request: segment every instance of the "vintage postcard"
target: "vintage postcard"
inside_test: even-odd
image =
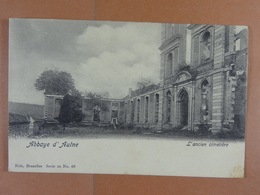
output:
[[[228,26],[220,25],[118,22],[32,19],[9,19],[9,171],[23,172],[88,173],[153,175],[240,178],[244,177],[247,78],[248,60],[248,28],[244,26]]]

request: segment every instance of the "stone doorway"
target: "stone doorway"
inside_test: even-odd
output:
[[[101,110],[99,106],[96,105],[93,110],[93,121],[96,122],[100,122],[100,110]]]
[[[186,90],[182,90],[179,94],[178,102],[179,106],[178,105],[179,109],[179,115],[178,113],[179,119],[179,124],[183,126],[187,126],[188,124],[188,107],[189,103],[188,94]]]

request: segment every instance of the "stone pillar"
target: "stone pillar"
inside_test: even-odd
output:
[[[186,49],[187,33],[187,26],[185,25],[179,24],[180,28],[180,35],[182,35],[181,40],[179,51],[179,64],[175,66],[180,66],[178,65],[182,64],[186,62]]]
[[[48,109],[49,99],[45,94],[44,103],[44,114],[43,112],[44,119],[47,119],[48,117]]]
[[[153,124],[154,122],[155,106],[155,102],[154,104],[155,100],[155,96],[154,94],[150,94],[149,97],[148,113],[148,122],[149,124]]]
[[[235,27],[233,26],[225,26],[225,53],[228,54],[232,54],[234,52],[235,44]]]
[[[157,129],[161,130],[162,128],[164,115],[163,117],[163,107],[164,103],[163,105],[164,99],[164,90],[162,89],[158,92],[159,96],[159,105],[158,120]]]
[[[44,118],[49,120],[53,120],[55,117],[56,114],[56,118],[59,114],[60,110],[60,104],[59,106],[61,99],[62,101],[63,97],[62,95],[45,95],[44,110]]]
[[[191,130],[192,122],[193,105],[192,100],[193,102],[193,94],[192,85],[192,81],[191,84],[187,87],[188,97],[188,130]]]
[[[153,118],[151,118],[152,123],[156,124],[156,114],[157,110],[155,109],[157,109],[156,104],[157,103],[156,100],[156,93],[154,93],[153,96],[153,101],[154,99],[152,106],[153,104],[154,109]]]
[[[48,120],[52,120],[54,119],[55,105],[55,99],[54,97],[49,95],[45,95],[44,111],[44,118]]]
[[[213,89],[212,108],[212,132],[215,133],[219,132],[221,131],[223,127],[224,105],[224,84],[225,76],[223,72],[219,72],[219,73],[213,75]]]
[[[212,132],[215,133],[222,131],[223,127],[224,113],[224,103],[225,89],[224,91],[225,83],[225,74],[223,71],[224,62],[225,42],[225,26],[217,25],[215,27],[215,35],[214,40],[215,38],[214,51],[214,69],[216,73],[214,74],[213,75],[213,81],[212,85],[213,89],[212,108]]]
[[[226,78],[228,78],[228,81],[229,85],[227,85],[226,100],[226,110],[225,123],[232,126],[230,127],[233,127],[234,123],[234,114],[235,96],[235,92],[236,88],[237,80],[235,76],[230,76]],[[227,73],[228,75],[228,72]]]
[[[167,24],[162,24],[161,29],[161,42],[165,41],[166,39],[166,32]]]
[[[191,100],[191,129],[193,132],[194,128],[194,122],[195,108],[195,94],[196,82],[194,81],[192,81],[192,85]]]
[[[158,91],[159,97],[159,103],[158,120],[157,129],[160,130],[162,129],[163,121],[163,108],[164,102],[163,104],[164,100],[164,91],[163,86],[164,86],[165,70],[165,60],[164,55],[165,54],[161,53],[161,57],[160,70],[160,88],[161,88],[159,92]]]
[[[161,58],[160,69],[160,87],[163,87],[164,85],[165,70],[165,63],[164,54],[161,54]]]
[[[177,120],[178,122],[177,117],[177,99],[178,101],[177,92],[177,87],[175,84],[173,92],[174,99],[173,104],[173,126],[176,127],[178,125]]]

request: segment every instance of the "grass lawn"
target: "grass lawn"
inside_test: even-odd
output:
[[[211,134],[211,132],[200,132],[202,131],[195,132],[187,130],[176,130],[154,131],[150,129],[140,129],[142,128],[134,129],[127,129],[121,128],[115,129],[112,127],[100,127],[96,126],[76,127],[66,127],[64,131],[60,126],[54,126],[54,127],[42,130],[39,133],[37,127],[34,129],[26,129],[25,127],[21,128],[18,127],[14,128],[9,128],[9,137],[14,138],[26,137],[29,138],[89,138],[147,138],[163,138],[174,139],[172,138],[185,139],[189,138],[198,139],[220,139],[243,140],[244,136],[238,134],[233,132],[224,133],[216,135]]]

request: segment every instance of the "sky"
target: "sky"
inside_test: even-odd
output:
[[[9,101],[37,104],[44,104],[44,98],[43,91],[37,91],[34,86],[35,81],[43,71],[48,70],[55,69],[59,71],[66,71],[70,73],[74,79],[76,88],[83,92],[93,92],[98,93],[109,92],[111,98],[121,98],[127,95],[129,88],[135,88],[138,81],[142,79],[148,79],[155,83],[159,83],[160,59],[160,54],[159,49],[161,37],[161,24],[151,23],[132,23],[112,22],[82,21],[26,19],[10,19],[9,30]]]
[[[9,26],[9,101],[37,104],[43,105],[44,101],[43,91],[37,91],[34,86],[35,81],[41,74],[44,70],[52,70],[65,71],[70,73],[74,79],[76,88],[82,92],[87,92],[100,93],[109,92],[111,98],[124,98],[128,93],[129,88],[135,89],[137,82],[143,79],[147,79],[155,83],[159,83],[160,67],[160,54],[159,47],[161,43],[161,24],[157,23],[133,23],[100,21],[33,19],[10,19]],[[190,32],[188,32],[187,39],[187,51],[189,51],[190,45]],[[189,62],[190,54],[186,52],[187,62]],[[237,27],[237,32],[246,27]]]

